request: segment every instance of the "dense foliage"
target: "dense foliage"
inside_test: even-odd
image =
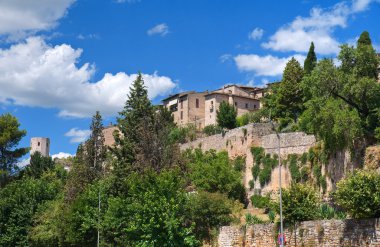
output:
[[[334,194],[334,198],[337,204],[348,212],[352,217],[357,218],[361,218],[380,217],[380,174],[373,171],[356,171],[344,179],[338,182],[336,191]]]
[[[307,185],[299,184],[292,184],[290,188],[283,190],[282,198],[283,204],[283,216],[286,222],[292,223],[309,220],[317,219],[318,217],[319,198],[315,190],[311,187]]]
[[[28,148],[16,148],[21,139],[26,135],[26,131],[19,129],[20,124],[16,118],[10,114],[4,114],[0,116],[0,188],[4,186],[9,180],[12,175],[16,172],[17,168],[17,160],[28,152]]]
[[[237,111],[235,107],[227,102],[224,101],[220,103],[219,108],[217,111],[217,124],[222,128],[232,129],[236,127],[237,126],[236,119],[237,115]]]

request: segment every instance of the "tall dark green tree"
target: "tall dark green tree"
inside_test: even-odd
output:
[[[316,65],[317,61],[317,58],[314,49],[314,44],[312,41],[308,52],[307,57],[304,62],[304,68],[305,74],[310,74],[312,70],[313,70]]]
[[[4,186],[8,182],[11,175],[16,171],[17,167],[17,160],[28,152],[28,148],[16,148],[21,140],[26,134],[26,130],[19,130],[20,125],[16,117],[12,116],[12,115],[8,113],[6,114],[0,115],[0,187]]]
[[[223,101],[219,106],[219,108],[217,111],[217,122],[220,127],[224,128],[231,129],[235,128],[237,124],[236,119],[237,115],[237,111],[234,106],[231,105],[227,102]]]
[[[361,77],[367,77],[371,78],[376,79],[378,78],[378,74],[377,70],[379,63],[378,58],[376,52],[373,47],[372,44],[371,40],[367,31],[364,31],[361,35],[357,43],[357,46],[355,56],[355,62],[356,68],[354,72],[355,72],[356,76]]]
[[[118,125],[120,132],[115,134],[115,138],[116,146],[113,150],[119,161],[118,164],[122,167],[130,166],[134,164],[136,160],[137,145],[140,141],[140,129],[142,124],[148,125],[147,128],[152,123],[153,115],[153,107],[148,97],[147,89],[145,87],[143,78],[140,72],[131,87],[124,108],[119,114]]]
[[[92,121],[90,126],[91,134],[85,145],[86,149],[86,161],[88,166],[95,168],[99,172],[101,172],[103,164],[105,159],[106,153],[106,148],[104,144],[105,138],[104,140],[102,117],[97,110],[94,116],[93,115]]]

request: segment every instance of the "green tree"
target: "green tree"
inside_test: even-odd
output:
[[[118,122],[118,126],[121,133],[115,135],[116,148],[114,149],[114,153],[121,162],[121,166],[132,165],[136,160],[136,146],[140,141],[140,131],[142,122],[147,124],[145,125],[150,125],[153,118],[153,107],[148,97],[148,93],[141,73],[140,72],[131,87],[124,108],[119,114]]]
[[[337,183],[337,189],[333,195],[335,202],[348,213],[348,214],[354,218],[363,218],[380,217],[380,174],[373,171],[362,171],[358,170],[353,173],[348,175],[348,176]]]
[[[13,181],[0,190],[0,246],[29,246],[28,235],[28,231],[32,225],[34,214],[50,200],[54,200],[62,188],[64,177],[61,176],[64,172],[62,167],[56,167],[58,168],[54,171],[45,172],[38,180],[32,177],[27,177]]]
[[[2,187],[8,182],[10,177],[17,169],[17,163],[18,159],[27,153],[29,149],[27,148],[16,148],[21,139],[26,135],[26,131],[19,129],[20,125],[16,117],[12,116],[10,113],[0,115],[0,187]]]
[[[227,102],[224,101],[220,103],[219,108],[217,111],[217,125],[223,128],[232,129],[236,127],[237,123],[236,124],[237,111],[234,106],[231,105]]]
[[[313,70],[316,65],[317,61],[317,58],[314,49],[314,44],[312,41],[306,58],[304,62],[304,68],[305,74],[310,74],[312,70]]]
[[[231,199],[238,200],[243,204],[247,204],[246,192],[242,183],[241,182],[241,173],[235,170],[230,161],[227,152],[223,152],[217,153],[213,150],[203,153],[199,149],[190,154],[187,154],[190,159],[188,166],[190,170],[189,176],[196,188],[212,193],[219,192],[225,194]]]
[[[358,46],[372,45],[372,44],[369,33],[367,32],[369,31],[363,31],[360,36],[357,43],[358,43]]]
[[[314,133],[326,143],[326,147],[332,151],[338,150],[347,147],[353,148],[355,144],[364,139],[369,143],[373,143],[375,139],[375,132],[380,124],[380,85],[376,80],[376,70],[378,63],[375,53],[370,42],[362,41],[362,43],[358,43],[358,48],[350,47],[346,45],[341,46],[341,51],[338,57],[341,62],[340,66],[336,67],[332,60],[326,59],[319,62],[310,75],[304,78],[302,84],[310,99],[305,105],[306,109],[301,116],[300,127],[303,131]]]
[[[54,167],[54,162],[51,157],[46,157],[42,156],[40,152],[35,152],[31,157],[30,161],[30,165],[25,168],[25,174],[26,174],[35,178],[39,178],[45,171],[52,170]]]
[[[164,171],[159,174],[147,171],[143,174],[135,173],[131,173],[126,180],[129,190],[127,195],[122,197],[113,197],[108,200],[109,207],[105,215],[104,228],[106,232],[107,241],[117,246],[193,246],[198,245],[198,241],[194,237],[192,226],[187,226],[185,221],[184,212],[187,198],[183,189],[183,181],[176,171]]]
[[[316,192],[313,188],[307,185],[301,184],[292,184],[289,189],[283,190],[283,215],[286,222],[293,223],[315,219],[318,217],[319,207],[319,199]]]
[[[280,128],[284,128],[292,123],[296,123],[304,108],[303,106],[304,100],[304,93],[303,88],[301,82],[303,78],[304,72],[301,66],[295,58],[291,58],[286,65],[283,75],[282,81],[279,83],[272,84],[269,89],[269,92],[265,96],[263,100],[264,109],[261,110],[264,116],[269,117],[275,120],[281,124]]]
[[[189,221],[195,224],[195,234],[199,240],[212,240],[214,233],[222,226],[228,225],[235,220],[233,214],[234,208],[238,208],[237,204],[231,200],[226,197],[226,195],[219,193],[210,193],[202,191],[199,191],[190,195],[186,205],[186,216]]]
[[[102,121],[102,117],[97,110],[95,114],[92,118],[92,121],[90,126],[91,134],[88,140],[86,141],[85,146],[86,150],[85,155],[85,161],[89,167],[93,167],[99,174],[102,170],[106,156],[106,148],[104,144],[105,138],[104,140],[103,129],[104,129]]]

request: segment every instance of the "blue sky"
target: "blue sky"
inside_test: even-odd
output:
[[[361,31],[368,30],[376,49],[380,50],[380,33],[378,27],[380,12],[380,0],[328,1],[304,1],[194,0],[123,0],[40,0],[34,1],[24,0],[10,1],[0,1],[0,110],[0,114],[9,112],[15,115],[28,133],[20,144],[27,147],[31,136],[51,137],[51,154],[65,153],[74,154],[79,142],[85,139],[89,132],[90,117],[97,109],[103,113],[106,125],[114,121],[125,101],[131,83],[139,70],[144,74],[150,97],[154,103],[159,103],[161,99],[169,94],[185,90],[212,90],[229,83],[245,84],[257,86],[280,79],[282,71],[288,59],[294,55],[302,64],[311,41],[314,41],[318,57],[336,58],[341,43],[354,44]]]

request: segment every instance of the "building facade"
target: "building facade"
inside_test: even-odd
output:
[[[50,151],[50,140],[49,138],[39,137],[33,137],[32,139],[31,137],[30,150],[30,155],[32,155],[36,152],[40,152],[42,156],[49,157]]]
[[[197,92],[191,91],[172,95],[163,100],[163,105],[173,113],[174,121],[178,126],[185,126],[189,124],[194,124],[198,129],[202,129],[208,125],[216,125],[216,112],[219,107],[220,103],[224,101],[236,107],[238,117],[248,112],[251,112],[259,109],[261,105],[260,100],[264,95],[265,89],[261,88],[244,86],[228,85],[220,89],[210,92]]]
[[[205,95],[205,126],[210,125],[217,125],[217,111],[219,107],[222,102],[227,102],[235,107],[237,111],[237,116],[240,116],[246,113],[254,111],[260,109],[260,101],[257,95],[252,92],[247,91],[238,86],[234,85],[229,85]]]
[[[205,125],[205,98],[206,92],[199,92],[190,91],[173,95],[163,100],[163,105],[172,112],[174,118],[174,122],[179,126],[185,126],[189,124],[194,124],[198,129],[202,129]]]

